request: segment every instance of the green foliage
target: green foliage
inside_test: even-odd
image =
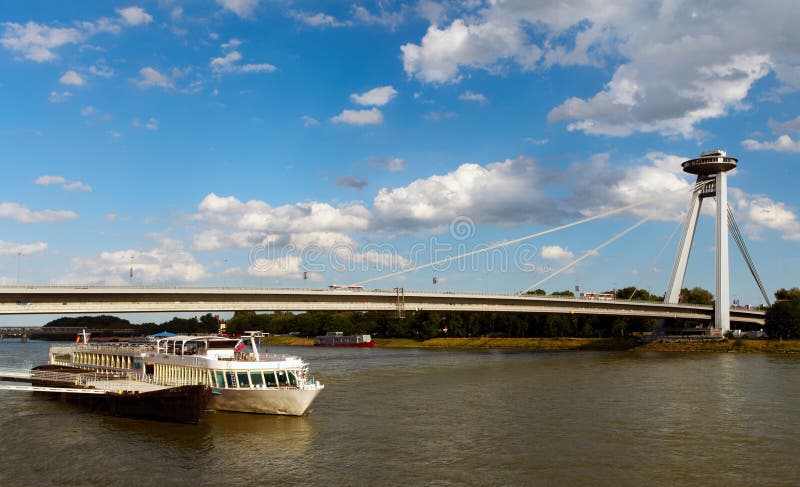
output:
[[[64,317],[51,321],[44,325],[46,327],[78,327],[90,329],[124,329],[133,328],[133,325],[127,320],[113,316],[107,315],[99,316]]]
[[[777,301],[770,306],[766,311],[765,324],[765,331],[770,338],[800,338],[800,289],[793,288],[789,290],[781,289],[775,293]]]
[[[546,296],[546,291],[542,289],[535,289],[537,290],[528,291],[525,293],[526,295],[539,296]]]
[[[691,289],[683,288],[681,291],[681,296],[680,303],[706,305],[712,305],[714,302],[714,295],[710,292],[699,287],[695,287]]]
[[[565,290],[561,291],[557,291],[550,294],[550,296],[557,297],[575,297],[575,294],[570,290]]]

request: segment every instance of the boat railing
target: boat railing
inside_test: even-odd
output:
[[[51,346],[50,351],[53,353],[69,353],[78,351],[85,352],[98,352],[113,353],[128,352],[141,353],[155,350],[154,346],[145,344],[136,344],[130,345],[128,344],[112,345],[78,344],[73,345]]]

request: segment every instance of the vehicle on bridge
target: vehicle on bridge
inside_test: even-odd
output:
[[[331,290],[356,291],[362,291],[365,289],[364,286],[358,285],[347,285],[333,284],[329,286],[330,291]]]
[[[91,344],[86,342],[68,346],[52,346],[49,353],[51,365],[80,368],[87,370],[111,373],[120,378],[156,384],[163,383],[193,385],[205,385],[212,388],[212,395],[208,405],[212,410],[300,416],[304,414],[324,386],[309,375],[308,364],[296,356],[259,353],[255,336],[235,339],[216,336],[185,336],[177,335],[156,340],[155,344]],[[248,338],[251,351],[245,352],[245,342]]]

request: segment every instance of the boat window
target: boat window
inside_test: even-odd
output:
[[[254,387],[259,387],[263,385],[263,379],[262,375],[260,371],[251,371],[250,374],[250,378],[251,382]]]
[[[287,376],[285,371],[278,371],[278,382],[280,386],[288,386]]]
[[[289,371],[288,374],[289,380],[289,384],[292,386],[297,386],[297,381],[295,375],[295,373],[291,371]]]
[[[227,386],[227,387],[234,388],[238,387],[237,385],[236,374],[233,372],[226,372]]]
[[[215,371],[214,374],[215,374],[216,382],[216,387],[222,388],[226,388],[224,375],[222,371]]]
[[[266,386],[269,387],[276,387],[277,385],[276,377],[274,372],[270,371],[271,372],[264,372],[264,376],[266,381]]]
[[[238,386],[238,387],[242,388],[246,388],[250,387],[250,384],[248,379],[248,375],[249,375],[247,371],[239,371],[241,372],[237,372]]]

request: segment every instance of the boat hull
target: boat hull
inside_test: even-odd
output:
[[[304,415],[322,388],[310,389],[287,389],[267,389],[263,390],[241,389],[214,389],[209,402],[209,407],[215,410],[224,411],[299,416]]]

